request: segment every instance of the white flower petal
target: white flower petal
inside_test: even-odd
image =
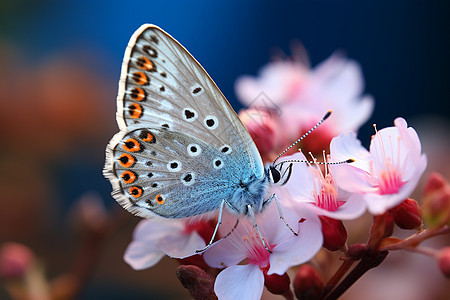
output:
[[[132,268],[136,270],[140,270],[151,267],[155,265],[164,257],[164,253],[153,245],[149,244],[145,242],[138,241],[134,241],[129,244],[126,250],[124,255],[124,259]]]
[[[167,255],[174,258],[183,258],[194,255],[196,250],[203,249],[206,245],[203,239],[197,232],[193,232],[189,234],[182,233],[178,232],[174,232],[173,234],[169,234],[159,239],[157,243],[157,247]]]
[[[329,217],[338,220],[350,220],[355,219],[361,216],[365,212],[366,208],[366,202],[363,195],[354,193],[350,195],[346,202],[335,211],[328,211],[317,206],[313,204],[310,204],[311,208],[309,208],[317,214],[317,215],[321,215]]]
[[[203,257],[206,263],[210,266],[216,268],[221,268],[238,264],[240,262],[246,258],[246,250],[244,246],[238,241],[234,243],[232,242],[235,237],[235,232],[232,235],[219,241],[214,244],[208,249],[203,253]]]
[[[293,236],[288,240],[274,247],[273,252],[270,256],[270,268],[268,272],[269,275],[274,273],[282,275],[288,268],[305,262],[311,259],[320,249],[322,247],[323,239],[320,220],[314,213],[307,209],[306,208],[301,216],[305,219],[300,225],[299,236]]]
[[[216,279],[214,287],[215,292],[219,299],[220,300],[233,300],[238,299],[253,300],[258,300],[261,298],[264,286],[264,276],[261,270],[256,265],[238,265],[236,266],[231,266],[220,272]]]

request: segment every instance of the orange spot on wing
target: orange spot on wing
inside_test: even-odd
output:
[[[141,88],[140,87],[136,87],[131,90],[131,94],[130,94],[132,99],[136,101],[141,101],[145,100],[147,96],[146,95],[145,91]]]
[[[149,81],[147,75],[143,72],[137,71],[139,72],[134,72],[132,75],[133,80],[138,84],[140,85],[144,85],[148,84]]]
[[[153,62],[148,59],[147,57],[143,56],[142,56],[137,59],[136,63],[140,69],[149,71],[153,69]]]
[[[139,198],[143,194],[143,190],[142,188],[137,186],[134,186],[129,189],[129,194],[131,195],[135,198]]]
[[[145,134],[142,140],[145,142],[149,142],[149,143],[153,141],[154,141],[154,135],[151,133],[147,131],[148,132],[143,133]]]
[[[137,178],[137,174],[131,171],[124,171],[121,175],[121,177],[124,182],[124,183],[129,184],[133,183]]]
[[[164,204],[165,201],[161,194],[158,194],[155,198],[156,202],[159,204]]]
[[[134,139],[131,138],[125,141],[123,146],[124,150],[128,151],[129,152],[136,152],[141,150],[141,147],[138,141]]]
[[[132,103],[134,104],[129,105],[129,112],[131,117],[135,119],[139,118],[141,117],[143,113],[143,109],[142,106],[136,103]]]
[[[132,155],[125,153],[119,157],[119,164],[123,167],[127,168],[133,166],[136,160],[135,159]]]

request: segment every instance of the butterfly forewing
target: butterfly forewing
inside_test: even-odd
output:
[[[221,92],[199,63],[173,38],[158,27],[151,25],[142,25],[131,38],[125,54],[119,86],[117,119],[121,132],[111,140],[108,150],[105,173],[112,183],[114,189],[113,196],[127,209],[142,216],[149,216],[153,213],[168,218],[179,218],[192,216],[215,210],[219,207],[222,200],[230,197],[241,180],[245,180],[251,177],[261,178],[265,175],[261,158],[250,136]],[[196,146],[201,152],[194,153],[192,145]],[[155,138],[150,141],[146,133]]]

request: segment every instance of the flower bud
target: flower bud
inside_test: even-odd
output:
[[[310,300],[321,299],[324,284],[317,271],[312,266],[308,265],[303,265],[299,267],[299,268],[294,279],[293,285],[295,294],[298,299],[306,300]]]
[[[418,204],[415,200],[408,198],[401,203],[397,206],[391,209],[390,212],[394,217],[394,221],[400,228],[405,229],[412,229],[421,227],[422,221],[421,214],[421,210]]]
[[[217,299],[217,297],[214,293],[214,278],[199,267],[191,265],[182,265],[177,268],[176,273],[178,278],[182,284],[189,292],[191,296],[195,299],[203,299],[208,300]]]
[[[428,179],[425,184],[424,190],[424,194],[426,195],[430,193],[432,193],[442,188],[446,185],[448,185],[446,181],[442,175],[436,172],[434,172],[429,175]]]
[[[35,259],[33,252],[27,247],[23,245],[17,243],[7,242],[2,245],[0,249],[0,277],[9,280],[13,280],[20,279],[24,277],[26,273],[30,268]]]
[[[440,250],[437,256],[438,262],[439,267],[442,273],[448,278],[450,278],[450,247],[447,247]]]
[[[322,224],[323,240],[324,238],[323,247],[331,251],[336,251],[342,248],[345,244],[347,240],[347,232],[345,227],[342,222],[343,221],[333,219],[325,216],[319,216]]]
[[[446,225],[450,225],[450,185],[442,177],[442,176],[436,173],[432,173],[426,184],[424,196],[424,202],[422,207],[423,213],[423,218],[428,227],[438,227]]]
[[[273,294],[279,295],[283,295],[287,293],[291,293],[290,288],[290,280],[289,276],[285,273],[282,275],[274,274],[268,275],[267,272],[269,268],[266,268],[262,270],[264,275],[265,282],[264,283],[269,292]]]
[[[393,217],[390,213],[386,212],[386,213],[379,215],[374,216],[374,221],[370,230],[370,238],[368,243],[371,248],[376,249],[379,245],[383,238],[391,236],[393,232],[393,227],[394,223],[393,221]]]
[[[354,244],[350,246],[349,247],[349,248],[347,252],[346,251],[346,256],[350,259],[354,260],[358,260],[365,256],[368,250],[368,245],[366,244]]]

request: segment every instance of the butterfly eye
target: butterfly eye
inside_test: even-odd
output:
[[[124,143],[123,147],[126,151],[131,152],[140,152],[144,150],[144,148],[140,145],[138,141],[134,139],[129,139]]]
[[[276,167],[270,166],[269,169],[270,176],[272,180],[273,183],[278,183],[280,181],[281,177],[281,175],[279,171],[274,168]]]
[[[147,95],[145,91],[141,88],[140,87],[136,87],[132,89],[131,92],[129,92],[132,99],[136,101],[144,101],[147,99]]]
[[[127,168],[133,166],[136,161],[134,157],[132,155],[125,153],[119,157],[119,162],[122,167]]]
[[[207,128],[212,130],[217,128],[218,126],[218,119],[214,116],[208,115],[204,120],[204,124]]]
[[[135,198],[139,198],[143,193],[143,189],[141,187],[137,186],[134,186],[129,189],[129,194],[131,195]]]
[[[123,179],[124,183],[129,184],[133,183],[137,178],[137,174],[131,171],[126,171],[121,174],[121,178]]]
[[[197,144],[189,144],[187,147],[188,156],[189,155],[193,157],[199,156],[202,152],[202,151],[201,147]]]
[[[136,63],[139,68],[143,70],[148,71],[152,70],[154,66],[153,62],[148,59],[144,55],[136,60]]]
[[[164,204],[165,201],[162,195],[160,194],[158,194],[155,198],[156,202],[159,204]]]

